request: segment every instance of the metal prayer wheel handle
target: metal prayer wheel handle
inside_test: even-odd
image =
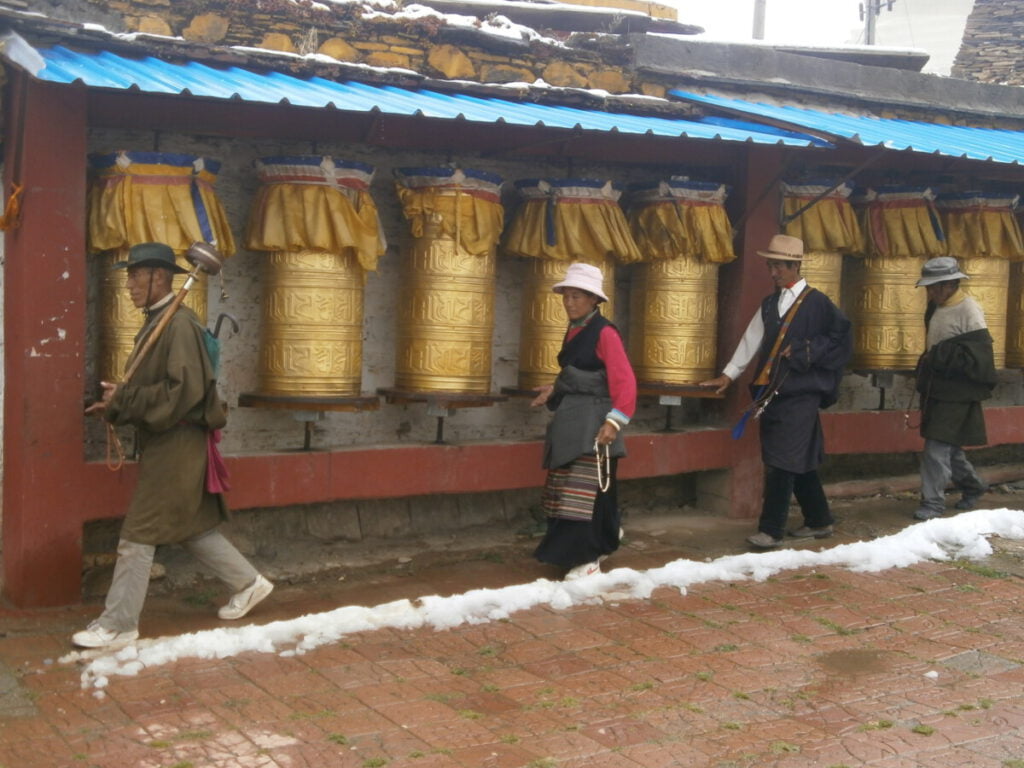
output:
[[[185,253],[185,259],[195,268],[189,277],[190,282],[196,277],[198,271],[202,271],[212,276],[219,274],[222,270],[223,262],[222,256],[214,245],[204,242],[198,241],[193,243]],[[191,287],[191,283],[187,283],[187,287]]]
[[[209,243],[195,242],[190,246],[185,255],[186,260],[195,267],[167,310],[163,314],[126,372],[121,383],[126,383],[131,379],[180,306],[201,272],[211,275],[219,274],[222,268],[222,260],[216,248]]]

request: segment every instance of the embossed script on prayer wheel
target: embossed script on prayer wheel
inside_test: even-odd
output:
[[[993,339],[994,361],[996,368],[1005,368],[1007,363],[1007,308],[1010,277],[1010,262],[1001,258],[982,258],[960,258],[960,269],[971,278],[960,283],[960,287],[977,301],[984,313],[988,329]]]
[[[854,349],[852,368],[864,370],[913,370],[920,355],[925,349],[924,313],[926,306],[925,292],[915,287],[916,279],[926,259],[910,257],[867,257],[850,260],[850,280],[851,312],[854,331]]]
[[[363,301],[363,271],[350,248],[341,253],[314,251],[276,252],[268,255],[264,267],[263,334],[260,361],[260,394],[300,396],[357,396],[361,388]]]
[[[379,233],[378,211],[368,191],[375,169],[363,163],[324,156],[277,156],[261,158],[257,165],[262,184],[251,210],[246,242],[250,249],[268,252],[264,266],[264,292],[259,378],[261,395],[285,397],[359,397],[361,390],[364,281],[366,272],[374,270],[385,245]]]
[[[483,394],[490,392],[491,374],[491,349],[494,321],[494,300],[496,273],[495,247],[479,255],[470,254],[453,239],[429,226],[423,236],[413,239],[406,253],[397,333],[396,388],[411,391],[461,392]]]
[[[496,272],[496,247],[503,219],[500,192],[501,178],[488,172],[457,168],[405,168],[396,170],[396,189],[412,235],[405,247],[398,320],[395,383],[397,390],[420,392],[490,394]]]
[[[634,266],[631,290],[632,319],[629,347],[635,358],[633,362],[638,381],[648,383],[686,384],[712,377],[715,373],[717,326],[717,293],[719,265],[692,256],[683,256],[675,259],[658,259]]]
[[[528,259],[523,284],[518,383],[518,389],[530,390],[552,383],[560,370],[557,359],[566,330],[567,322],[561,295],[552,291],[553,286],[564,279],[569,262],[551,259]],[[614,302],[614,280],[608,278],[614,274],[614,261],[610,258],[585,261],[599,268],[606,277],[604,287],[610,301],[601,305],[602,315],[613,320],[612,309]]]
[[[808,284],[828,296],[839,307],[841,302],[843,259],[842,254],[837,252],[813,251],[805,254],[801,267],[801,276],[805,278]]]
[[[125,287],[125,270],[112,270],[114,263],[127,260],[128,249],[102,254],[97,261],[101,276],[100,290],[99,355],[97,363],[97,373],[100,379],[106,381],[118,381],[124,373],[128,359],[134,346],[134,338],[142,327],[144,318],[140,309],[134,306]],[[208,284],[201,279],[194,283],[183,303],[195,312],[202,324],[207,323]],[[177,294],[188,276],[174,275],[173,290]],[[176,258],[177,263],[184,268],[193,268],[182,258]]]

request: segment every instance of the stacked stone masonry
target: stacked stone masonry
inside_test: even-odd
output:
[[[957,56],[952,72],[955,77],[987,83],[1019,86],[1024,84],[1024,63],[1021,59],[1021,40],[1024,35],[1024,3],[1001,0],[976,0],[967,24],[961,48]]]
[[[99,14],[119,15],[124,29],[112,30],[182,37],[188,42],[217,46],[241,46],[297,54],[318,53],[346,63],[360,63],[381,67],[410,69],[432,77],[494,83],[531,82],[541,79],[553,86],[598,89],[614,94],[633,93],[661,96],[666,92],[665,84],[638,79],[623,60],[622,52],[597,50],[602,45],[587,35],[573,35],[568,47],[545,41],[512,41],[517,55],[508,55],[510,41],[470,32],[477,44],[445,42],[446,24],[438,18],[395,20],[361,18],[357,5],[324,6],[287,0],[266,0],[260,3],[245,3],[234,0],[214,2],[163,2],[151,0],[87,0]]]

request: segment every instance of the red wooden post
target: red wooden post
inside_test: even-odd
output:
[[[722,269],[719,296],[719,370],[728,361],[760,302],[773,289],[763,258],[755,253],[766,246],[771,236],[778,233],[779,194],[776,179],[782,168],[783,153],[780,147],[753,146],[748,151],[745,177],[734,194],[741,200],[746,217],[736,242],[740,253],[736,261]],[[729,502],[725,513],[734,518],[755,518],[760,515],[763,478],[757,422],[749,421],[742,439],[733,442],[727,494]],[[725,402],[725,410],[730,423],[735,423],[750,402],[748,385],[753,372],[750,367],[729,389]]]
[[[10,106],[5,104],[5,194],[13,181],[24,186],[20,226],[6,232],[4,295],[5,355],[3,529],[4,591],[19,606],[43,606],[73,603],[79,601],[83,508],[104,503],[102,498],[89,498],[83,470],[83,369],[86,305],[85,257],[86,107],[85,89],[50,86],[19,73],[12,82]]]

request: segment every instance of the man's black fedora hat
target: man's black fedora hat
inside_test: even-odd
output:
[[[129,249],[129,256],[127,260],[116,262],[111,269],[125,269],[133,267],[155,267],[167,269],[176,273],[188,273],[188,270],[176,264],[173,250],[165,244],[156,242],[136,244]]]

